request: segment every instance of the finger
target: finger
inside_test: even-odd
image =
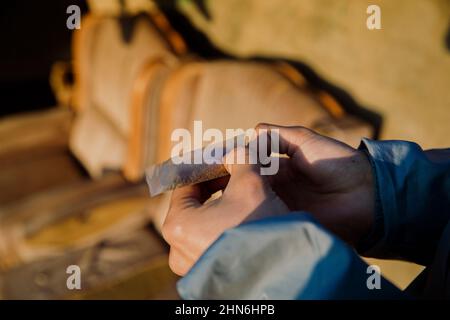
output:
[[[228,174],[227,176],[221,177],[211,180],[199,183],[200,184],[191,185],[178,188],[173,191],[172,196],[171,203],[173,208],[182,209],[192,208],[198,207],[211,197],[215,193],[220,190],[224,190],[229,181],[230,177]]]
[[[284,184],[289,183],[292,179],[296,179],[297,178],[299,174],[298,170],[296,170],[292,163],[292,159],[288,158],[280,158],[278,159],[279,163],[279,168],[276,174],[272,175],[268,175],[267,178],[269,183],[272,187],[275,185],[280,184]]]
[[[268,134],[268,147],[271,147],[272,145],[271,141],[275,138],[277,138],[279,142],[278,149],[279,149],[278,153],[282,154],[286,154],[290,157],[293,157],[299,150],[300,146],[310,139],[319,136],[318,134],[311,130],[307,128],[300,126],[296,126],[290,127],[275,125],[273,124],[261,123],[256,126],[256,128],[258,135],[263,134]]]
[[[247,173],[258,172],[260,167],[257,163],[251,163],[250,150],[246,147],[239,146],[231,150],[223,156],[223,163],[226,169],[231,176],[230,181],[235,179],[235,178]],[[256,162],[254,158],[252,161]]]
[[[300,160],[307,160],[306,166],[307,165],[317,160],[325,158],[339,157],[352,155],[355,149],[343,142],[317,133],[314,131],[305,127],[299,126],[286,127],[271,124],[261,123],[256,126],[257,131],[262,130],[269,131],[270,133],[269,138],[276,135],[279,139],[279,153],[286,154],[290,157],[298,156]]]
[[[170,250],[169,257],[168,261],[170,269],[176,274],[180,276],[184,276],[191,268],[193,264],[194,263],[192,259],[188,257],[181,251],[174,247],[171,247]]]
[[[335,140],[321,135],[305,127],[299,126],[288,127],[262,123],[257,126],[257,131],[269,131],[269,135],[272,147],[273,147],[273,140],[275,139],[280,154],[286,154],[292,161],[293,167],[297,168],[298,172],[306,175],[310,175],[311,166],[317,161],[330,157],[331,150],[336,149],[336,145],[341,145],[341,143],[336,141]]]

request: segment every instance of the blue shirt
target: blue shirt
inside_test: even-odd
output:
[[[424,151],[416,144],[404,141],[374,141],[364,138],[359,148],[365,151],[369,158],[375,178],[376,199],[375,222],[371,231],[354,249],[329,232],[306,212],[293,212],[289,214],[247,223],[226,231],[202,256],[186,276],[178,282],[178,291],[183,299],[362,299],[422,297],[450,297],[450,149]],[[368,282],[376,281],[367,265],[359,256],[355,250],[363,255],[380,258],[402,259],[424,265],[425,269],[409,287],[403,292],[380,276],[378,284]]]

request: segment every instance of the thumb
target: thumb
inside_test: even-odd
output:
[[[288,155],[289,157],[293,157],[298,151],[301,146],[307,141],[312,138],[317,138],[320,136],[313,131],[305,127],[299,126],[290,127],[264,123],[261,123],[256,126],[257,133],[265,132],[269,133],[269,136],[272,140],[276,134],[278,142],[279,153]]]
[[[239,208],[236,212],[242,211],[248,213],[245,219],[247,221],[284,213],[289,212],[289,210],[285,203],[280,199],[272,189],[269,183],[267,176],[261,174],[260,165],[247,162],[237,162],[238,156],[246,156],[246,159],[249,159],[249,148],[238,147],[224,157],[225,166],[230,174],[230,180],[221,198],[226,202],[230,199],[230,203],[238,203]]]
[[[230,180],[224,192],[224,196],[227,195],[239,198],[246,197],[251,197],[254,199],[261,199],[265,197],[270,187],[266,176],[260,174],[260,165],[256,163],[250,163],[252,159],[249,149],[245,147],[236,147],[226,154],[223,159],[224,166],[230,175]]]

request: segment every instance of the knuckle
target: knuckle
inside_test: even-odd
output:
[[[185,233],[183,224],[177,219],[170,218],[166,218],[162,227],[161,232],[164,239],[170,244],[178,243],[181,238],[183,238],[184,234]]]
[[[170,269],[176,274],[180,276],[182,276],[186,274],[188,270],[187,269],[185,266],[185,264],[181,263],[180,258],[178,254],[172,250],[171,250],[169,254],[168,264]]]

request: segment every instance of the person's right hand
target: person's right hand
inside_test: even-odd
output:
[[[290,157],[280,159],[280,166],[277,174],[268,178],[275,193],[288,205],[290,210],[300,210],[309,212],[323,225],[349,243],[354,244],[368,233],[373,223],[375,203],[375,194],[371,167],[366,155],[361,151],[335,140],[318,134],[313,131],[303,127],[284,127],[267,124],[260,124],[256,128],[268,130],[278,129],[280,140],[280,154],[286,154]]]

